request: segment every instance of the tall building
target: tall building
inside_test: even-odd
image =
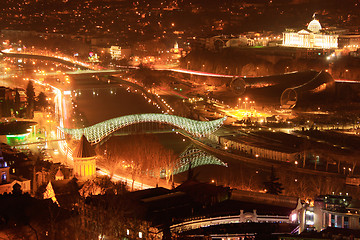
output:
[[[287,29],[283,34],[283,46],[291,47],[310,48],[320,48],[331,49],[338,48],[338,40],[339,36],[336,31],[330,31],[324,30],[318,20],[314,18],[308,25],[307,29],[303,29],[299,31],[292,29]]]
[[[84,135],[83,135],[80,140],[73,154],[74,164],[74,175],[80,180],[86,180],[95,176],[96,174],[96,154],[93,148],[88,141]]]

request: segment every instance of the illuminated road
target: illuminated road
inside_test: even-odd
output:
[[[157,67],[153,68],[156,70],[163,71],[168,71],[182,73],[199,76],[215,77],[228,78],[236,78],[241,76],[231,75],[227,75],[211,73],[198,71],[182,69],[177,69],[171,68],[167,69],[163,68],[155,68]]]
[[[132,184],[133,180],[116,174],[113,174],[112,180],[119,181],[121,181],[127,184],[128,187],[132,187]],[[134,190],[138,190],[145,189],[154,188],[156,184],[152,186],[150,185],[144,184],[140,182],[136,181],[134,181]],[[97,170],[97,173],[101,175],[105,175],[109,176],[111,174],[105,169],[101,169]]]
[[[3,57],[11,57],[22,58],[39,59],[53,61],[62,63],[68,65],[75,66],[82,69],[89,70],[98,70],[99,68],[98,66],[94,66],[71,58],[70,57],[58,55],[54,53],[48,54],[33,52],[35,53],[19,52],[15,52],[9,49],[5,49],[5,50],[0,51],[1,55],[0,56]]]

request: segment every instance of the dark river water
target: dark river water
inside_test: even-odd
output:
[[[81,90],[81,95],[77,95],[76,101],[78,105],[79,110],[84,113],[89,125],[92,125],[109,119],[127,115],[143,113],[157,113],[162,112],[153,105],[148,103],[145,99],[140,93],[136,92],[130,92],[126,88],[116,87],[108,89],[91,89]]]

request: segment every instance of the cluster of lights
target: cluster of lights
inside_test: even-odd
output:
[[[197,98],[190,98],[187,100],[191,103],[194,103],[199,102],[205,100],[201,97]]]
[[[344,46],[344,48],[357,48],[360,46],[358,45],[348,45]]]
[[[151,90],[149,89],[146,90],[145,86],[144,88],[147,92],[147,93],[140,91],[142,96],[147,102],[153,104],[157,109],[161,110],[161,107],[157,101],[152,99],[149,96],[148,98],[148,94],[151,94]],[[163,98],[162,99],[158,93],[154,93],[159,102],[160,100],[167,108],[166,110],[162,110],[162,113],[165,113],[170,114],[174,112],[174,110]],[[127,81],[129,81],[137,85],[138,85],[138,83],[135,79],[131,78],[127,78]],[[126,90],[129,92],[131,92],[131,88],[129,86]],[[138,91],[137,89],[133,90],[137,93]],[[121,84],[120,86],[122,86]]]
[[[76,104],[72,101],[71,101],[73,112],[74,116],[73,114],[72,121],[75,122],[76,112],[77,114],[76,109],[79,106]],[[83,114],[79,113],[80,120],[82,123],[83,128],[84,126],[84,121],[83,123],[84,119],[80,116]],[[78,93],[74,90],[73,91],[75,96],[77,96]],[[69,90],[70,94],[68,94],[72,99],[71,90],[70,92]],[[79,95],[81,95],[81,93],[79,90]],[[94,92],[93,93],[94,95]]]
[[[46,52],[40,51],[39,51],[32,49],[32,51],[28,52],[25,51],[20,54],[29,55],[38,55],[56,58],[59,59],[69,62],[74,63],[85,68],[86,68],[94,70],[98,70],[98,67],[96,66],[91,65],[77,60],[67,56],[60,55],[57,53],[51,53],[47,51]],[[13,53],[18,54],[14,49],[10,48],[8,49],[2,50],[4,53],[11,54]]]
[[[54,103],[55,101],[55,113],[60,116],[62,117],[64,112],[66,112],[64,101],[61,90],[55,87],[38,80],[32,79],[24,78],[24,80],[30,80],[39,85],[51,88],[55,94]],[[67,158],[68,159],[72,161],[73,159],[72,155],[73,153],[71,149],[67,144],[65,140],[61,141],[58,141],[58,145],[60,150]],[[59,128],[57,131],[57,138],[60,139],[64,139],[64,134]],[[64,126],[63,122],[63,118],[60,118],[60,123],[59,121],[60,128]]]
[[[162,113],[167,113],[169,114],[174,112],[174,109],[162,98],[161,98],[159,94],[155,93],[154,94],[158,100],[159,101],[161,101],[164,106],[166,106],[167,109],[166,110],[162,110]],[[157,108],[160,110],[161,110],[161,107],[157,101],[151,99],[147,94],[142,92],[141,94],[147,102],[152,104]],[[147,92],[149,94],[152,92],[148,89]],[[137,91],[136,89],[135,91]]]
[[[332,60],[331,59],[335,58],[336,54],[335,56],[335,53],[333,53],[325,58],[328,60]]]
[[[254,38],[254,40],[272,40],[270,39],[279,40],[280,38],[280,36],[276,37],[264,37]]]
[[[50,70],[53,73],[50,73],[44,70],[39,69],[35,69],[32,71],[38,75],[38,76],[43,77],[51,76],[56,75],[65,75],[65,73],[61,72],[60,70],[56,70],[56,72],[54,67],[51,67]],[[26,60],[22,61],[22,59],[18,59],[18,61],[15,61],[8,57],[4,59],[12,64],[15,64],[20,61],[21,62],[25,64],[28,62]],[[60,64],[55,64],[56,69],[57,68],[60,67],[64,67],[68,69],[73,70],[75,71],[77,68],[70,67],[59,63]],[[46,60],[44,61],[42,60],[32,60],[29,62],[33,64],[31,65],[37,65],[35,64],[39,61],[42,63],[45,62],[44,65],[48,66],[48,64]],[[65,77],[65,81],[66,83],[70,83],[69,77],[66,75]],[[5,76],[7,73],[6,71],[10,70],[10,68],[5,68]],[[12,75],[11,77],[15,78],[19,76],[17,75]],[[43,78],[40,79],[43,80]]]

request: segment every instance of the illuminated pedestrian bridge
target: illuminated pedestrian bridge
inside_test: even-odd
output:
[[[180,156],[174,167],[172,175],[173,174],[174,175],[188,171],[191,168],[195,168],[200,166],[209,165],[217,165],[227,167],[227,164],[222,161],[216,157],[210,154],[205,151],[199,149],[192,145],[190,145]]]
[[[153,113],[148,113],[146,114],[141,114],[129,115],[111,119],[85,128],[77,129],[69,129],[58,127],[63,131],[68,134],[72,135],[76,139],[80,139],[83,134],[91,144],[95,144],[100,142],[106,137],[116,131],[129,125],[142,123],[153,122],[170,125],[176,127],[185,131],[191,135],[195,137],[202,137],[206,136],[215,131],[222,126],[227,117],[211,121],[198,121],[186,118],[173,115]]]

